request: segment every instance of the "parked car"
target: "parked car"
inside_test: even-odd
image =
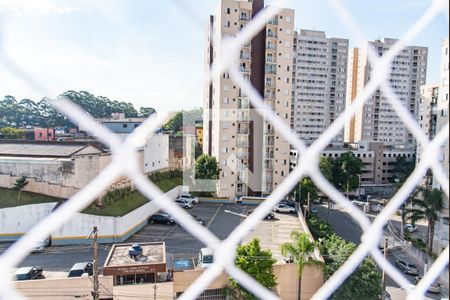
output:
[[[199,201],[198,197],[196,197],[190,194],[180,194],[177,199],[181,199],[186,200],[194,204],[198,204],[199,202]]]
[[[176,224],[175,220],[170,217],[167,213],[157,213],[159,214],[155,214],[150,217],[149,222],[152,224],[161,224],[172,225]]]
[[[413,232],[417,231],[417,226],[411,224],[407,224],[403,227],[410,233],[414,233]]]
[[[203,268],[207,268],[211,266],[214,262],[214,253],[212,249],[210,248],[202,248],[199,253],[199,266]]]
[[[280,201],[279,204],[283,204],[288,206],[296,208],[295,207],[295,202],[287,199],[284,199]]]
[[[15,272],[15,276],[16,280],[20,281],[24,280],[28,280],[45,279],[45,277],[43,274],[43,269],[40,267],[35,266],[31,267],[24,267],[19,269]]]
[[[186,200],[182,199],[176,199],[175,202],[181,206],[183,208],[187,209],[191,209],[193,207],[192,203]]]
[[[50,238],[48,238],[42,241],[37,242],[33,247],[31,252],[34,253],[41,253],[45,252],[45,249],[50,246],[51,242]]]
[[[410,264],[402,260],[396,260],[395,265],[402,271],[407,274],[412,275],[418,275],[418,271],[417,267],[413,264]]]
[[[82,277],[84,273],[90,276],[94,275],[93,274],[93,263],[91,262],[80,262],[74,264],[69,272],[68,277]]]
[[[431,284],[428,290],[429,293],[438,294],[441,292],[441,284],[437,282],[433,282],[435,283]],[[415,284],[418,284],[419,282],[422,278],[422,276],[416,276],[415,279]]]
[[[273,212],[274,211],[278,213],[296,213],[296,209],[293,207],[282,203],[277,205],[273,208]]]
[[[268,220],[273,220],[275,217],[275,215],[271,212],[265,216],[265,219]],[[252,214],[254,210],[248,210],[246,214],[248,215]]]

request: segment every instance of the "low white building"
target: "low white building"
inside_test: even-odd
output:
[[[163,134],[156,134],[150,138],[145,145],[143,150],[144,152],[144,171],[146,174],[161,170],[168,169],[169,167],[169,135]]]

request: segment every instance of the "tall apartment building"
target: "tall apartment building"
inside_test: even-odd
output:
[[[383,92],[379,88],[350,122],[346,126],[346,142],[371,141],[377,141],[382,142],[386,145],[405,145],[413,147],[415,142],[413,136],[407,129],[387,100]],[[389,76],[389,81],[392,88],[406,108],[416,116],[420,97],[420,87],[426,83],[428,48],[416,46],[408,46],[398,55],[394,58]],[[355,50],[349,52],[353,61],[349,63],[349,78],[347,104],[351,104],[371,78],[373,69],[367,58],[367,48]],[[379,56],[384,55],[398,40],[386,38],[382,40],[369,41],[367,47],[372,47]]]
[[[419,113],[418,117],[420,126],[425,132],[430,139],[433,139],[436,135],[449,121],[448,115],[449,107],[449,48],[448,37],[443,42],[441,54],[440,83],[426,85],[421,87],[421,98],[419,108]],[[435,229],[434,246],[434,250],[439,253],[448,245],[449,231],[449,199],[445,196],[444,204],[444,208],[439,215],[439,220],[436,225]],[[441,148],[441,152],[438,157],[448,177],[449,171],[449,141]],[[419,143],[417,150],[418,161],[423,158],[421,146]],[[431,180],[432,188],[440,188],[439,182]]]
[[[216,157],[220,165],[221,170],[217,192],[218,196],[231,198],[237,195],[261,195],[268,194],[280,184],[289,173],[289,154],[290,146],[270,124],[252,108],[248,98],[233,81],[227,72],[213,77],[205,88],[204,121],[204,152]],[[264,98],[266,103],[289,125],[291,112],[294,24],[294,10],[284,8],[277,16],[273,18],[259,34],[242,47],[240,54],[240,70],[245,78],[249,80]],[[222,52],[222,39],[234,36],[260,11],[264,8],[264,0],[221,0],[215,13],[210,19],[206,33],[207,41],[205,63],[207,72],[216,64],[218,58],[228,54]]]
[[[348,48],[349,41],[347,39],[331,38],[327,38],[324,31],[304,30],[300,30],[295,36],[294,48],[295,54],[294,60],[293,85],[293,106],[292,125],[298,136],[309,145],[313,143],[345,109],[346,99]],[[342,144],[344,140],[343,132],[334,138],[333,143]]]

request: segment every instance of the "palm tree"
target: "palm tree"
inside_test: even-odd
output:
[[[291,231],[291,238],[294,242],[286,242],[281,245],[281,251],[283,256],[287,257],[291,257],[298,267],[298,276],[299,274],[298,282],[299,286],[298,293],[298,300],[302,299],[301,298],[301,287],[302,275],[303,271],[306,266],[317,265],[321,265],[323,262],[316,260],[312,257],[316,247],[316,243],[310,239],[310,236],[306,233],[301,233],[297,231]]]
[[[418,220],[428,220],[427,243],[427,248],[430,253],[433,249],[433,242],[435,226],[436,222],[438,219],[438,214],[443,208],[444,203],[443,202],[444,194],[442,190],[438,189],[429,189],[421,187],[419,188],[418,197],[412,199],[413,204],[415,208],[407,209],[406,213],[406,217],[414,223]]]

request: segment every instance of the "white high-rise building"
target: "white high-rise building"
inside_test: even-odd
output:
[[[204,153],[214,156],[220,164],[221,171],[217,191],[219,197],[233,198],[237,195],[248,195],[257,196],[271,193],[284,179],[289,174],[289,159],[290,145],[267,121],[252,108],[247,97],[230,77],[228,72],[212,78],[205,88],[204,123],[204,140],[203,147]],[[264,98],[266,103],[289,125],[291,121],[292,77],[294,30],[294,10],[284,9],[268,23],[265,28],[241,49],[240,58],[240,70],[244,77],[249,80]],[[206,71],[215,66],[218,58],[228,53],[223,53],[222,42],[224,38],[235,36],[264,6],[264,0],[221,0],[215,14],[211,16],[206,35],[207,45],[205,61]]]
[[[425,85],[421,87],[421,98],[419,108],[419,113],[418,117],[420,126],[431,140],[445,127],[449,120],[448,116],[449,108],[449,42],[447,37],[443,42],[441,54],[440,82],[435,84]],[[449,199],[445,196],[444,203],[444,208],[441,212],[435,226],[435,231],[433,247],[434,251],[438,253],[442,252],[448,245],[449,241]],[[439,159],[447,176],[449,173],[449,142],[447,141],[441,148]],[[418,143],[417,152],[418,161],[423,158],[421,145]],[[440,185],[436,180],[432,179],[430,183],[432,188],[441,189]]]
[[[415,140],[397,114],[388,102],[383,92],[379,88],[366,103],[357,113],[355,118],[348,122],[346,126],[346,142],[371,141],[377,141],[382,142],[386,145],[403,145],[411,147],[415,145]],[[402,103],[412,114],[417,115],[417,110],[420,98],[420,87],[426,83],[428,48],[416,46],[408,46],[398,55],[393,60],[389,79],[390,85]],[[352,103],[364,86],[368,83],[371,78],[373,69],[368,60],[367,55],[367,48],[349,51],[354,61],[349,63],[349,78],[347,104]],[[370,41],[366,47],[372,47],[379,56],[384,55],[398,40],[385,38],[387,39]]]
[[[295,43],[295,50],[293,79],[293,107],[292,124],[293,128],[301,139],[308,145],[314,142],[345,109],[346,98],[348,48],[349,41],[347,39],[333,38],[327,38],[325,32],[321,31],[307,30],[302,30],[296,32]],[[344,140],[343,132],[336,136],[333,143],[342,144]]]

